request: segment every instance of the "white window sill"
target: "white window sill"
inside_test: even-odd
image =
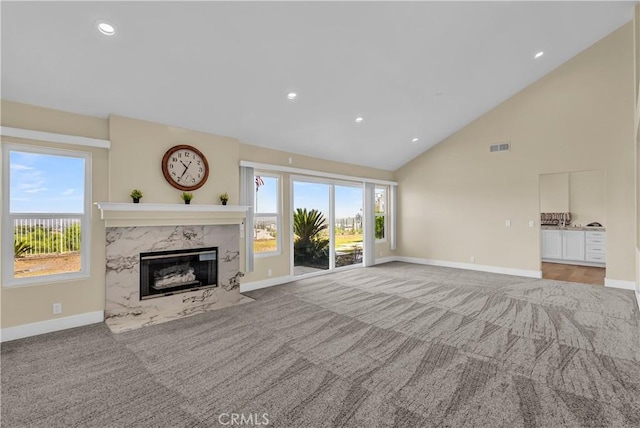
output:
[[[3,280],[2,288],[17,288],[29,286],[45,285],[54,283],[69,282],[88,279],[90,278],[89,272],[72,272],[70,273],[66,273],[19,278],[11,278]]]

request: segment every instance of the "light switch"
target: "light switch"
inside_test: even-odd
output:
[[[531,228],[535,227],[535,222],[534,220],[530,220],[529,223],[529,227]]]
[[[507,227],[511,227],[511,220],[505,220],[505,226]]]

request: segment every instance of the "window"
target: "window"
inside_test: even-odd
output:
[[[3,144],[3,218],[2,265],[3,285],[11,286],[85,277],[89,275],[90,189],[90,153],[21,145]]]
[[[375,237],[377,241],[384,241],[387,235],[386,231],[387,229],[387,220],[386,222],[387,214],[387,188],[381,188],[375,187]]]
[[[280,219],[280,187],[279,183],[280,179],[278,175],[255,173],[255,180],[254,223],[254,251],[255,255],[273,255],[279,253],[280,249],[280,239],[279,232],[281,224]]]

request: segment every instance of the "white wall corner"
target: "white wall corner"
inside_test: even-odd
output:
[[[604,283],[605,287],[616,288],[636,291],[635,282],[633,281],[617,280],[615,279],[605,278],[605,282]]]
[[[0,329],[0,342],[5,342],[52,332],[93,324],[103,322],[104,320],[104,311],[97,311],[88,313],[58,318],[50,320]]]
[[[283,284],[294,281],[294,278],[288,274],[287,276],[278,277],[265,280],[251,282],[244,284],[240,284],[240,292],[242,293],[251,291]]]

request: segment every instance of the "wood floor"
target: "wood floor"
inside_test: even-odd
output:
[[[566,264],[548,263],[542,262],[542,268],[543,278],[547,279],[581,283],[597,285],[604,285],[605,272],[605,268],[570,265]]]

